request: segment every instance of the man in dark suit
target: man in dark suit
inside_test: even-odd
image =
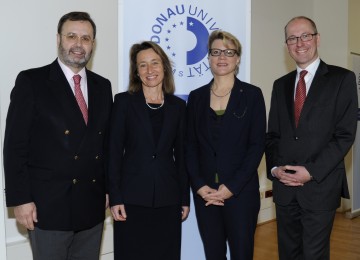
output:
[[[46,66],[20,72],[11,94],[11,100],[7,116],[4,147],[4,160],[7,207],[14,207],[15,216],[18,222],[28,229],[34,260],[50,260],[81,259],[92,260],[99,259],[100,245],[107,202],[105,190],[105,171],[104,167],[106,138],[112,103],[111,85],[110,81],[84,68],[91,57],[97,28],[88,13],[72,12],[63,16],[59,21],[57,39],[58,59]]]
[[[266,159],[269,179],[273,180],[273,191],[276,208],[278,231],[279,255],[280,259],[312,259],[330,259],[330,236],[336,209],[340,206],[341,197],[349,198],[344,162],[344,158],[352,145],[355,137],[357,122],[357,110],[358,106],[356,82],[354,73],[343,68],[326,64],[319,58],[317,49],[320,39],[315,23],[307,17],[295,17],[288,22],[285,28],[285,35],[287,47],[290,55],[297,64],[297,69],[282,77],[274,82],[268,126],[266,153]],[[302,88],[305,94],[300,94]]]

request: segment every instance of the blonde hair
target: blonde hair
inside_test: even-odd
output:
[[[210,35],[208,41],[208,45],[209,55],[210,53],[211,45],[212,45],[214,41],[218,39],[222,40],[225,47],[227,47],[229,46],[229,42],[233,44],[235,46],[236,54],[240,57],[241,57],[242,51],[242,47],[240,42],[235,36],[228,32],[220,30],[214,30]],[[235,71],[234,70],[235,75],[237,75],[239,71],[239,65],[237,65]]]

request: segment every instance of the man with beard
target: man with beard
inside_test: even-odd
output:
[[[17,221],[28,229],[34,260],[56,260],[75,259],[92,260],[99,259],[100,247],[107,200],[105,189],[105,153],[109,119],[112,103],[111,85],[110,81],[84,68],[91,57],[97,28],[88,13],[80,12],[72,12],[63,16],[59,21],[57,38],[58,58],[52,63],[46,66],[20,72],[11,93],[11,100],[7,116],[4,146],[4,161],[7,207],[14,207],[14,213]]]

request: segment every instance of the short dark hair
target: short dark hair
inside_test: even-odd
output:
[[[150,41],[144,41],[140,43],[133,44],[130,50],[130,60],[129,81],[129,85],[128,92],[133,93],[140,91],[142,88],[142,83],[140,78],[138,75],[137,60],[137,56],[139,52],[144,50],[151,49],[158,55],[159,55],[163,66],[164,72],[164,78],[162,86],[162,89],[165,94],[174,94],[175,90],[175,86],[173,74],[172,69],[172,65],[170,60],[166,54],[160,46],[154,42]]]
[[[62,16],[59,21],[57,30],[59,35],[60,33],[61,35],[62,28],[64,23],[69,20],[72,21],[89,21],[93,28],[93,37],[95,40],[96,34],[96,26],[94,22],[90,16],[87,12],[71,12]]]

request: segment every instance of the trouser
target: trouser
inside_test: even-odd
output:
[[[101,223],[92,228],[80,231],[63,231],[43,230],[35,227],[35,229],[28,232],[34,260],[99,260],[101,242],[103,229],[103,221]]]
[[[294,260],[325,260],[330,259],[330,237],[335,215],[335,210],[323,211],[313,211],[304,209],[294,200],[288,205],[284,206],[276,205],[277,226],[278,234],[278,240],[279,260],[286,260],[291,259]]]

